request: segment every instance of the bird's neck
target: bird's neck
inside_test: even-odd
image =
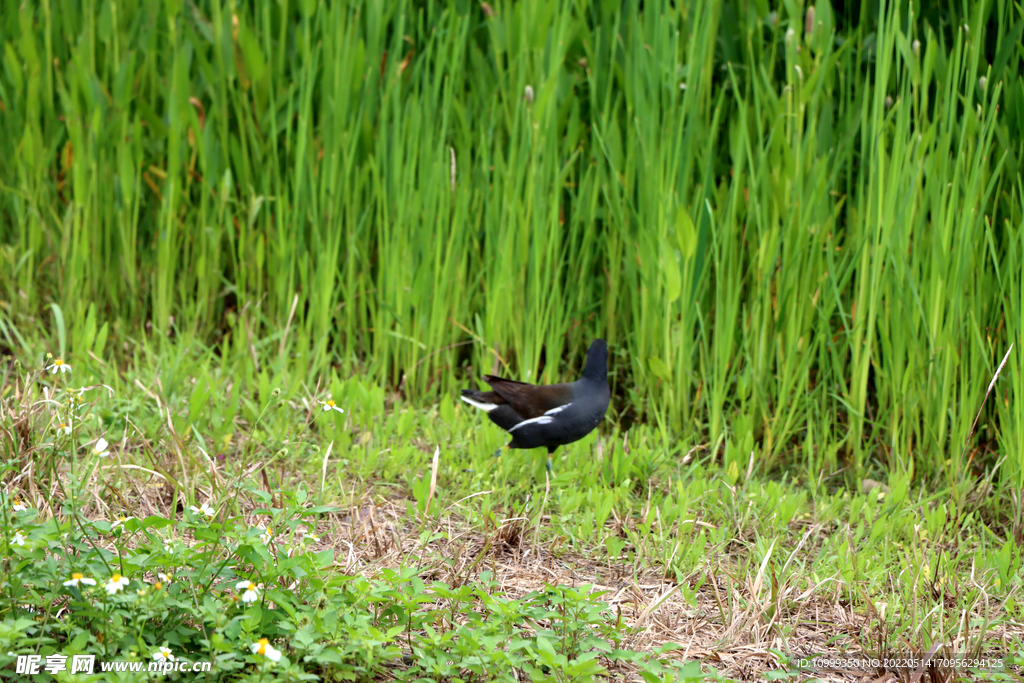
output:
[[[607,378],[607,361],[597,358],[589,358],[582,374],[583,378],[594,381],[601,381]]]

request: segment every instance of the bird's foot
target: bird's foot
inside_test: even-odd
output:
[[[498,449],[493,453],[492,457],[496,458],[500,458],[502,454],[505,447],[502,447]]]
[[[549,474],[553,476],[553,466],[552,455],[549,454],[546,461],[546,469]]]

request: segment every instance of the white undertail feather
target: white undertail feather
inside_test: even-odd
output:
[[[517,424],[507,431],[513,432],[521,427],[531,424],[540,424],[538,425],[551,424],[555,419],[547,415],[543,415],[538,417],[525,420]]]
[[[496,404],[486,403],[481,401],[477,401],[469,398],[465,396],[460,396],[461,400],[471,405],[487,412],[489,412],[497,408],[499,406]]]

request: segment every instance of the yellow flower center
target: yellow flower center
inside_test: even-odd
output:
[[[254,583],[250,582],[247,586],[247,590],[254,591],[255,591],[257,587]]]
[[[115,573],[112,577],[112,582],[117,583],[121,582],[122,577],[119,573]]]
[[[336,404],[335,403],[332,399],[329,399],[326,403],[329,407],[333,408]]]
[[[73,573],[72,575],[72,579],[77,581],[85,577],[83,573]]]
[[[154,588],[157,590],[159,590],[163,587],[161,582],[157,581],[156,583],[155,581]]]
[[[266,653],[266,649],[269,644],[269,640],[265,638],[261,638],[263,639],[259,639],[258,643],[260,647],[257,651],[258,654],[265,655]]]
[[[55,366],[59,367],[63,365],[64,365],[64,360],[63,362],[62,358],[57,358],[54,364]]]

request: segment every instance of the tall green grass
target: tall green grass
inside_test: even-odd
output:
[[[667,439],[711,444],[727,466],[746,470],[753,451],[762,467],[799,466],[813,479],[847,465],[852,473],[881,469],[960,480],[972,466],[999,467],[1011,483],[1024,486],[1024,415],[1020,358],[1023,236],[1019,169],[1024,111],[1020,42],[1024,17],[1012,2],[975,3],[919,15],[919,3],[863,3],[855,14],[836,16],[828,3],[574,1],[313,3],[71,2],[44,0],[0,7],[0,204],[0,323],[8,347],[18,350],[63,313],[70,355],[123,358],[128,340],[145,333],[216,346],[250,392],[282,376],[311,383],[329,367],[378,379],[413,399],[431,399],[494,370],[545,383],[573,375],[590,338],[605,335],[612,346],[617,415],[655,423]],[[1017,342],[968,450],[969,429],[1000,357]]]

